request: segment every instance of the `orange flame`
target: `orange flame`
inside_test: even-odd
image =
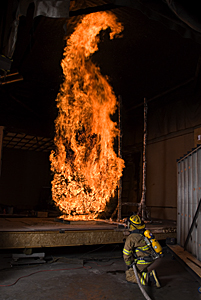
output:
[[[99,39],[97,36],[101,30],[111,27],[110,38],[112,39],[121,32],[123,28],[121,24],[117,22],[116,17],[111,13],[99,12],[85,16],[67,41],[66,47],[64,50],[64,58],[61,63],[63,69],[64,81],[57,96],[58,116],[55,121],[55,138],[56,152],[52,151],[50,156],[51,166],[54,176],[52,183],[52,198],[56,205],[62,211],[67,215],[69,219],[93,219],[97,217],[98,213],[104,210],[107,203],[114,194],[124,166],[124,161],[116,155],[113,149],[114,140],[118,133],[115,123],[110,119],[110,115],[114,114],[117,103],[116,98],[112,89],[105,78],[101,74],[99,68],[94,65],[89,58],[98,48]]]

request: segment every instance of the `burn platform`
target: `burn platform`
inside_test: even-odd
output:
[[[42,218],[24,217],[20,218],[14,217],[0,217],[0,249],[34,248],[49,247],[77,246],[84,245],[112,244],[119,243],[123,243],[123,241],[129,233],[127,229],[122,225],[112,222],[102,220],[94,221],[70,221],[70,223],[67,221],[60,222],[54,218]],[[151,223],[146,224],[146,228],[151,230],[150,231],[154,234],[156,239],[161,240],[168,238],[176,238],[176,222],[167,220],[156,220]]]

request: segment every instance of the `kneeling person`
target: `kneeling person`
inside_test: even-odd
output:
[[[128,268],[126,271],[126,280],[130,282],[137,283],[137,280],[135,276],[133,268],[133,263],[135,265],[141,285],[149,285],[152,283],[154,283],[156,287],[160,288],[160,284],[156,274],[155,269],[148,273],[148,267],[152,264],[154,260],[151,248],[151,246],[146,243],[144,234],[146,230],[144,222],[142,222],[141,218],[137,215],[133,215],[128,219],[128,224],[130,233],[125,242],[123,253],[123,257],[126,264]]]

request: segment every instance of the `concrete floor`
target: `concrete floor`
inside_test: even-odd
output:
[[[12,253],[19,253],[19,251],[10,251],[1,250],[0,255],[0,299],[3,300],[64,300],[98,300],[102,299],[115,300],[141,300],[145,299],[137,285],[126,282],[125,277],[125,265],[122,256],[122,244],[118,245],[73,247],[62,248],[58,249],[51,248],[45,249],[36,249],[33,251],[37,253],[45,251],[45,263],[37,264],[38,260],[32,259],[35,263],[25,264],[27,259],[22,259],[18,260],[18,265],[9,266],[12,260]],[[157,271],[163,288],[157,289],[154,287],[146,287],[146,291],[152,300],[172,300],[176,299],[189,300],[194,300],[201,299],[201,295],[198,291],[200,284],[168,250],[164,245],[164,257],[155,261],[151,268],[154,267]]]

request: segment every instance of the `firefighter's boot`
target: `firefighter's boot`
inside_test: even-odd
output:
[[[152,283],[158,288],[162,287],[161,286],[160,282],[158,278],[155,270],[152,270],[149,274],[149,283],[152,284]]]

